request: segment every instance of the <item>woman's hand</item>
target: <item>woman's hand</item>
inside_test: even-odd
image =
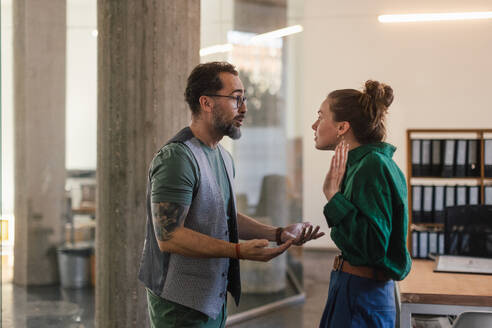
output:
[[[346,170],[346,166],[348,154],[349,146],[345,141],[340,142],[335,149],[335,153],[332,159],[330,168],[325,178],[323,186],[323,190],[328,202],[335,194],[340,191],[340,186]]]
[[[325,235],[325,232],[319,232],[320,227],[319,225],[315,227],[309,222],[302,222],[300,223],[292,224],[284,228],[281,237],[281,241],[285,242],[288,240],[293,239],[293,245],[300,246],[307,242],[311,240],[317,239]]]

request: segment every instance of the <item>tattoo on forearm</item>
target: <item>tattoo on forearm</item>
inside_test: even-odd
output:
[[[184,206],[178,204],[165,202],[159,203],[152,203],[152,214],[154,226],[155,233],[157,238],[161,241],[166,241],[171,239],[173,231],[177,228],[185,210]]]

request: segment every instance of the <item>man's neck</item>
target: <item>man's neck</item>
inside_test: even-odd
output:
[[[192,131],[194,136],[210,148],[214,149],[223,137],[223,135],[217,135],[213,129],[207,125],[205,121],[192,119],[190,126],[191,131]]]

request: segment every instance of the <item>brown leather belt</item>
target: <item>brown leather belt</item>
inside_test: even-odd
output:
[[[360,277],[372,279],[382,281],[386,281],[390,280],[386,273],[381,270],[372,267],[364,266],[353,266],[347,261],[343,259],[342,255],[336,255],[333,265],[333,271],[340,271],[355,275]]]

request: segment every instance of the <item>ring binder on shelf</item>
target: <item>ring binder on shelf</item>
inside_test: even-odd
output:
[[[421,140],[421,175],[424,176],[431,176],[431,140]]]
[[[428,256],[428,244],[429,246],[428,232],[426,231],[420,231],[419,234],[419,257],[422,258],[427,258]]]
[[[415,258],[419,257],[419,232],[417,231],[412,231],[412,235],[411,233],[412,239],[412,256]]]
[[[431,171],[431,175],[434,176],[441,176],[442,168],[442,158],[443,156],[441,144],[442,144],[442,140],[432,140],[432,156]]]
[[[411,230],[412,246],[412,258],[428,258],[430,254],[436,255],[440,255],[445,254],[445,236],[443,231],[431,230]]]
[[[484,187],[484,204],[488,205],[492,205],[492,185],[488,185]]]
[[[466,175],[469,176],[480,176],[480,155],[479,157],[480,151],[480,147],[479,149],[480,144],[478,140],[471,139],[471,140],[466,141],[468,142],[467,149],[467,170]]]
[[[438,253],[440,254],[444,254],[445,252],[445,234],[443,232],[439,232],[438,235]]]
[[[418,185],[414,185],[413,187],[412,185],[412,218],[414,223],[418,223],[423,222],[422,215],[422,186]]]
[[[455,140],[449,139],[444,141],[444,160],[442,172],[442,176],[445,177],[451,177],[454,175],[455,153]]]
[[[434,254],[438,254],[438,233],[436,232],[429,232],[429,236],[428,240],[429,242],[428,249],[429,253]]]
[[[456,189],[455,186],[445,186],[445,206],[447,207],[456,205],[455,196]]]
[[[417,139],[413,140],[412,141],[412,156],[411,160],[412,166],[412,175],[415,176],[421,176],[421,140]]]
[[[434,186],[434,222],[437,223],[444,223],[444,217],[445,211],[444,213],[445,197],[444,193],[445,191],[445,187],[443,186]]]
[[[467,205],[467,186],[456,186],[456,205],[460,206],[461,205]]]
[[[468,186],[468,200],[467,204],[470,205],[479,205],[480,201],[480,187],[478,186]]]
[[[455,174],[453,174],[457,177],[462,177],[466,176],[467,160],[466,162],[467,150],[467,140],[457,140],[456,143],[456,155],[455,170]]]
[[[484,172],[486,177],[492,177],[492,139],[485,139],[484,142]]]
[[[424,222],[433,222],[433,207],[434,203],[433,198],[433,186],[423,186],[423,212],[422,214]]]

